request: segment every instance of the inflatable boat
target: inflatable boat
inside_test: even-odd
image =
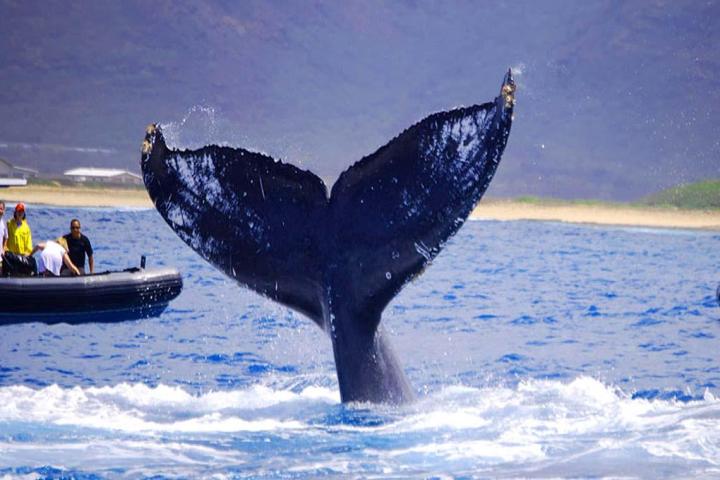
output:
[[[46,323],[72,323],[117,321],[158,315],[182,290],[182,278],[176,269],[168,268],[154,269],[133,268],[122,271],[107,272],[75,277],[12,277],[0,278],[0,324],[40,321]]]

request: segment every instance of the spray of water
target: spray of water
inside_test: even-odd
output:
[[[171,148],[192,150],[201,148],[208,145],[215,145],[235,147],[241,147],[247,150],[263,154],[295,165],[301,168],[311,168],[307,164],[311,154],[303,148],[301,139],[278,132],[269,137],[253,135],[244,128],[226,118],[218,108],[208,105],[194,105],[187,110],[180,120],[173,120],[160,122],[165,140]]]
[[[188,149],[195,149],[211,143],[218,143],[218,125],[216,109],[211,106],[195,105],[189,109],[179,121],[162,122],[161,125],[167,144],[175,148]]]

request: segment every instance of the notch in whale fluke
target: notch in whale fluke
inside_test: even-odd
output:
[[[250,150],[210,145],[197,150],[174,150],[166,146],[160,127],[148,126],[142,148],[141,166],[146,187],[160,214],[180,237],[210,263],[241,284],[310,318],[328,334],[332,344],[342,401],[402,403],[414,396],[379,322],[384,308],[411,280],[419,275],[463,224],[487,188],[500,162],[510,131],[515,100],[515,84],[509,71],[502,82],[500,94],[492,102],[435,113],[408,128],[382,147],[349,167],[336,181],[329,196],[325,185],[317,175]]]

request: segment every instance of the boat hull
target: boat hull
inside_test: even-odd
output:
[[[49,323],[66,322],[82,317],[88,321],[101,321],[107,316],[120,319],[139,318],[156,315],[164,309],[172,299],[178,296],[182,289],[182,278],[176,269],[131,269],[119,272],[111,272],[75,277],[12,277],[0,279],[0,323],[14,323],[39,320]]]

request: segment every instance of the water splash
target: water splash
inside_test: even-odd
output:
[[[221,143],[219,138],[219,126],[218,117],[215,107],[200,105],[196,105],[188,109],[180,121],[161,122],[161,126],[166,140],[170,147],[184,149],[196,149],[209,144],[217,144]]]
[[[294,163],[302,165],[302,159],[307,157],[307,153],[300,155],[292,155],[287,153],[295,151],[286,145],[282,146],[276,145],[278,136],[267,139],[252,140],[247,134],[247,130],[223,116],[221,111],[214,106],[196,105],[189,108],[180,120],[160,122],[164,137],[168,146],[175,149],[198,149],[208,145],[239,147],[255,152],[271,156],[278,159],[285,158],[292,158]],[[276,146],[268,151],[258,147],[255,143]]]
[[[631,476],[686,474],[690,476],[720,471],[720,401],[707,392],[703,399],[689,402],[638,399],[588,376],[582,376],[568,382],[529,380],[512,387],[471,387],[460,385],[447,387],[405,407],[341,405],[335,389],[311,385],[298,390],[258,384],[238,390],[191,395],[179,387],[161,385],[153,389],[142,384],[63,389],[55,385],[37,390],[22,386],[0,387],[0,465],[30,469],[46,465],[64,465],[74,470],[111,471],[131,476],[181,471],[188,476],[201,476],[242,463],[245,473],[273,478],[291,470],[308,479],[322,472],[341,475],[353,472],[368,475],[414,475],[427,472],[481,472],[528,477],[577,475],[608,476],[621,471]],[[132,470],[132,465],[143,465],[142,471]]]

